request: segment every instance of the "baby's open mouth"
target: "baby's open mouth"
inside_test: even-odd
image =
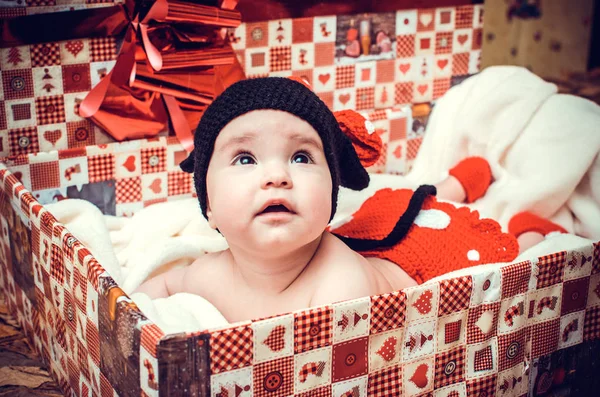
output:
[[[294,213],[294,212],[282,204],[275,204],[267,206],[264,210],[262,210],[259,214],[259,215],[271,213]]]

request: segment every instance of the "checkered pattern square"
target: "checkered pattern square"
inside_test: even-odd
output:
[[[466,276],[440,281],[440,299],[438,316],[441,316],[467,309],[471,298],[472,286],[472,280],[471,276]]]
[[[327,385],[329,386],[322,387],[305,392],[298,394],[293,395],[296,397],[332,397],[331,385]],[[344,396],[346,395],[341,395]]]
[[[468,5],[466,6],[460,6],[456,8],[455,21],[455,28],[458,29],[471,28],[473,25],[473,5]]]
[[[88,280],[95,290],[98,290],[98,287],[99,277],[104,271],[103,267],[94,259],[92,259],[88,262],[87,277]]]
[[[88,354],[87,350],[82,342],[78,339],[77,338],[78,349],[78,353],[77,357],[78,361],[78,365],[83,375],[89,380],[90,378],[90,372],[88,358]]]
[[[0,101],[0,130],[4,130],[7,129],[7,122],[5,108],[5,102],[1,100]],[[0,152],[4,150],[0,147]],[[0,139],[0,146],[2,141]]]
[[[346,66],[337,66],[336,71],[336,89],[344,88],[353,87],[355,83],[355,65],[350,65]]]
[[[435,54],[439,55],[440,54],[448,54],[452,53],[453,41],[453,32],[437,32],[435,40]]]
[[[286,397],[293,394],[294,388],[294,360],[292,356],[258,364],[253,367],[253,395],[257,397]]]
[[[489,376],[471,380],[466,382],[467,393],[467,397],[480,397],[487,396],[491,397],[495,395],[497,379],[497,375],[493,375]]]
[[[90,58],[92,62],[99,62],[106,61],[115,60],[117,56],[117,48],[116,41],[114,37],[104,37],[100,38],[90,38]]]
[[[397,58],[407,58],[415,56],[415,35],[413,34],[411,35],[398,35],[397,38],[397,53],[396,51]]]
[[[314,24],[312,16],[311,18],[294,18],[292,21],[292,41],[294,44],[299,43],[306,43],[313,42],[313,28]]]
[[[33,126],[19,129],[9,130],[8,135],[9,151],[10,155],[17,155],[31,153],[36,153],[40,151],[37,127]]]
[[[467,343],[478,343],[487,340],[496,335],[497,324],[498,324],[499,311],[501,303],[499,302],[488,304],[484,304],[471,308],[468,313],[467,332]],[[489,333],[484,333],[477,324],[482,314],[490,311],[493,313],[492,324]]]
[[[185,172],[177,171],[169,172],[167,176],[168,182],[168,196],[172,196],[186,194],[191,193],[193,180],[193,175]]]
[[[156,347],[160,340],[164,335],[163,331],[155,324],[146,324],[141,327],[141,335],[140,339],[141,346],[145,348],[153,357],[157,358]]]
[[[381,60],[376,63],[376,84],[385,83],[390,83],[394,81],[395,73],[394,69],[395,67],[395,60]]]
[[[0,19],[6,19],[26,15],[26,7],[16,7],[6,8],[2,7],[4,8],[0,8]]]
[[[492,346],[489,345],[475,352],[474,356],[474,360],[473,364],[475,372],[486,371],[493,369],[494,362],[493,357]]]
[[[30,45],[30,49],[31,63],[32,67],[48,66],[60,64],[60,48],[58,43],[45,43],[41,44]]]
[[[332,341],[333,329],[332,325],[333,317],[333,312],[331,308],[327,307],[305,311],[295,314],[294,325],[294,352],[299,353],[318,348],[331,345]]]
[[[36,97],[35,101],[36,103],[36,112],[38,124],[53,124],[60,123],[65,121],[65,110],[64,99],[62,95],[56,95],[58,96],[42,97]]]
[[[450,88],[451,84],[451,79],[449,78],[445,78],[447,79],[435,79],[433,82],[433,99],[437,99],[443,96]]]
[[[60,187],[60,181],[59,164],[58,161],[30,164],[31,184],[33,192],[34,191],[52,188],[56,188]]]
[[[600,339],[600,306],[589,308],[586,310],[584,324],[583,337],[584,341]]]
[[[502,275],[502,299],[509,298],[525,292],[528,290],[528,285],[531,274],[531,264],[529,261],[525,261],[502,267],[501,271]]]
[[[166,148],[164,147],[156,148],[151,148],[141,149],[141,162],[142,174],[146,174],[153,173],[162,172],[166,171]]]
[[[375,91],[374,87],[367,87],[365,88],[357,88],[356,95],[356,110],[364,110],[371,109],[375,108]]]
[[[528,328],[523,328],[517,332],[498,336],[498,351],[499,371],[503,371],[512,367],[523,361],[526,345]]]
[[[270,47],[270,70],[271,72],[291,70],[291,46],[282,46],[280,47]]]
[[[32,118],[31,108],[31,104],[27,103],[22,103],[24,104],[15,104],[11,105],[12,118],[16,121],[28,120]]]
[[[394,103],[397,104],[407,104],[412,102],[413,98],[413,82],[404,82],[395,84]]]
[[[534,358],[549,354],[554,351],[555,351],[558,345],[558,340],[560,332],[560,318],[532,325],[530,328],[531,336],[530,334],[531,346],[531,357]]]
[[[18,69],[16,70],[6,70],[2,71],[2,83],[4,91],[4,99],[7,100],[30,98],[34,96],[32,70],[30,69]]]
[[[329,42],[327,43],[314,43],[315,50],[314,63],[315,67],[330,66],[334,65],[335,47],[335,42]]]
[[[89,182],[92,183],[114,179],[115,159],[113,154],[104,154],[100,155],[88,156],[88,174]]]
[[[90,121],[86,120],[74,122],[66,122],[67,131],[68,148],[82,147],[89,146],[95,144],[95,136],[93,130],[93,125]]]
[[[566,263],[566,251],[559,252],[551,254],[538,258],[538,265],[539,270],[538,274],[537,287],[539,289],[562,282],[564,271],[564,267]]]
[[[415,159],[423,140],[423,137],[417,137],[419,138],[409,139],[407,142],[407,156],[408,160],[413,160]]]
[[[399,366],[394,366],[387,369],[369,374],[367,395],[370,397],[378,397],[401,396],[401,370]]]
[[[100,387],[101,393],[99,394],[103,397],[107,396],[105,397],[114,396],[115,392],[112,386],[108,380],[102,372],[100,372]]]
[[[462,327],[462,320],[456,320],[458,321],[449,322],[445,324],[444,331],[444,343],[449,344],[453,343],[459,340]]]
[[[482,46],[483,38],[483,30],[480,28],[476,29],[473,29],[472,44],[472,50],[481,50]]]
[[[591,274],[595,274],[600,273],[600,243],[594,243],[593,246],[594,246],[592,264],[592,269]]]
[[[464,381],[464,375],[466,351],[464,345],[450,351],[437,354],[435,364],[435,389],[440,388],[455,383]]]
[[[210,338],[210,360],[211,372],[215,374],[252,365],[253,355],[253,332],[251,326],[243,326],[238,328],[228,329],[221,331],[212,332]]]
[[[371,316],[370,333],[373,334],[389,330],[403,327],[405,320],[406,298],[405,292],[396,291],[391,293],[378,296],[371,296]]]
[[[65,269],[63,261],[63,253],[61,249],[56,244],[52,244],[51,251],[51,261],[50,263],[51,269],[50,273],[51,277],[55,279],[59,284],[63,284],[65,280]]]
[[[468,74],[469,68],[469,53],[461,53],[453,55],[452,66],[452,76],[459,75],[464,75]]]
[[[119,203],[140,202],[142,198],[142,194],[141,181],[140,177],[130,178],[118,179],[116,182],[116,202]]]

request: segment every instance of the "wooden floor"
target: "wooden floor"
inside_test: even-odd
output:
[[[43,363],[22,332],[14,323],[8,312],[7,308],[4,302],[4,298],[0,293],[0,397],[51,396],[63,396],[57,385],[46,370]]]

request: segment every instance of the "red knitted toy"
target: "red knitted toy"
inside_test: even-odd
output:
[[[451,204],[439,202],[434,196],[426,196],[416,217],[403,238],[389,246],[363,250],[357,249],[363,256],[385,258],[397,264],[419,283],[454,270],[485,263],[504,262],[512,261],[518,255],[519,249],[515,236],[502,232],[498,223],[490,219],[480,219],[477,211],[472,211],[466,207],[457,208]],[[390,235],[397,228],[400,218],[408,211],[410,201],[416,193],[408,189],[395,190],[388,188],[377,191],[372,197],[368,198],[346,223],[327,229],[345,240],[382,240]],[[370,133],[368,127],[370,123],[357,113],[352,111],[334,113],[346,134],[350,136],[356,151],[364,166],[375,163],[381,151],[381,142],[378,135]],[[450,172],[463,184],[469,201],[473,201],[483,195],[491,182],[491,172],[486,161],[480,158],[468,158],[461,163]]]

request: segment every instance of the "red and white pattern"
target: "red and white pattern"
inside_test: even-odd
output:
[[[400,396],[402,384],[401,377],[401,367],[396,366],[376,372],[369,375],[367,396],[379,397]]]
[[[537,265],[539,269],[537,284],[537,290],[561,282],[563,278],[564,267],[566,263],[566,252],[563,251],[558,253],[548,255],[538,258],[538,263]]]
[[[469,275],[464,277],[443,280],[440,284],[440,299],[438,315],[440,316],[467,309],[470,303],[472,287],[472,279]]]
[[[521,263],[512,264],[502,268],[502,299],[509,298],[527,291],[530,277],[531,277],[531,265],[530,261],[520,262]]]
[[[113,154],[106,154],[104,155],[100,155],[92,156],[88,157],[88,177],[90,183],[94,183],[112,179],[114,178],[115,159]]]
[[[242,326],[240,327],[211,333],[210,344],[211,344],[210,355],[210,362],[211,372],[215,374],[252,365],[253,355],[253,349],[252,328],[248,326]]]
[[[294,386],[294,362],[293,357],[287,357],[255,365],[253,369],[253,395],[257,397],[284,397],[293,394]]]
[[[549,354],[557,349],[560,330],[560,319],[556,319],[554,320],[548,321],[533,325],[530,328],[531,352],[531,357],[534,358]]]
[[[472,380],[466,382],[468,396],[494,396],[496,389],[497,375],[489,376]]]
[[[466,361],[466,352],[464,347],[458,347],[458,348],[436,355],[436,361],[435,365],[436,369],[435,376],[435,388],[440,388],[452,384],[464,381],[464,377]]]
[[[371,320],[370,333],[372,334],[389,330],[403,327],[405,321],[406,295],[404,292],[400,291],[373,297],[371,297]]]
[[[332,308],[325,308],[317,309],[301,312],[295,315],[294,328],[294,352],[299,353],[314,349],[331,345],[332,342],[333,330],[332,324],[333,320]]]
[[[116,187],[116,199],[117,203],[122,203],[139,202],[142,198],[141,181],[140,177],[135,177],[133,178],[121,179],[117,180]]]

